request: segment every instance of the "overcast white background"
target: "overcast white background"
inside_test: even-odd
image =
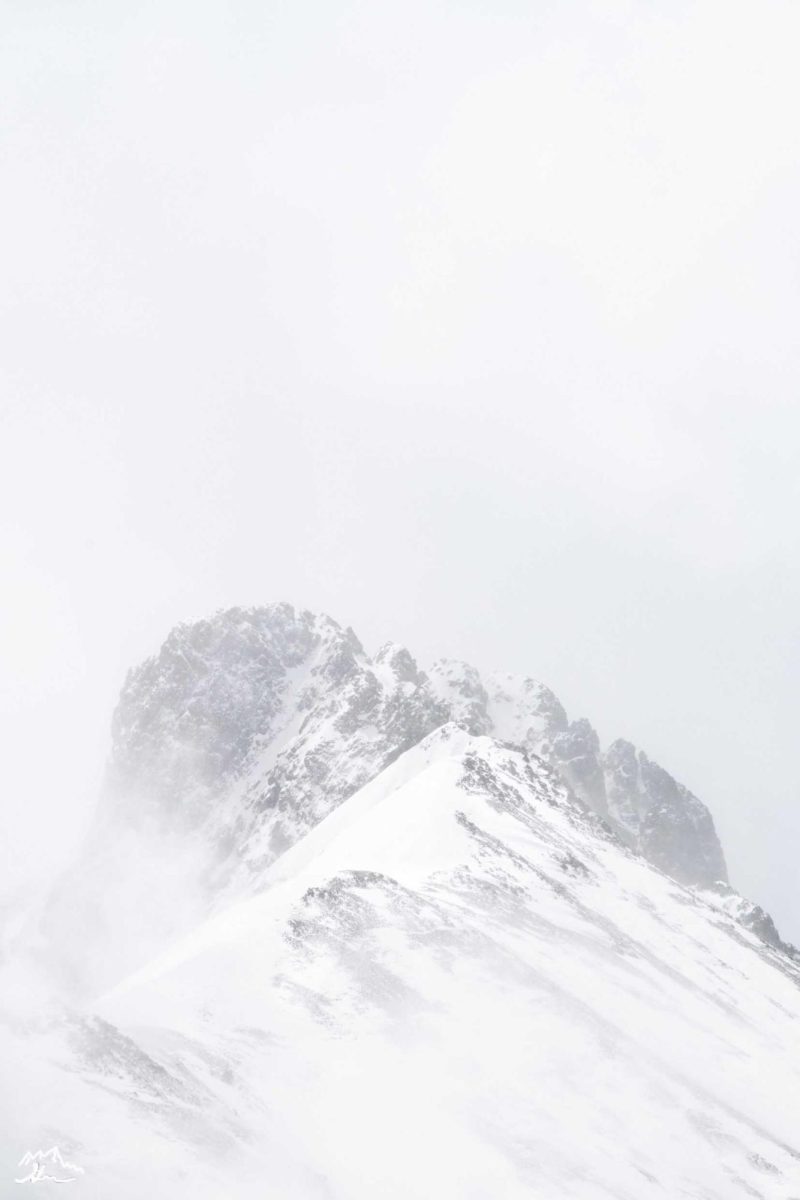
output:
[[[228,605],[287,599],[351,623],[370,650],[388,638],[406,642],[424,663],[445,654],[537,676],[553,686],[572,716],[589,715],[604,741],[627,735],[697,792],[714,811],[735,885],[770,907],[786,934],[800,940],[798,730],[800,267],[800,5],[794,3],[575,2],[177,2],[2,0],[0,51],[0,207],[2,591],[2,889],[39,880],[76,842],[95,800],[115,697],[127,667],[155,650],[173,623]]]

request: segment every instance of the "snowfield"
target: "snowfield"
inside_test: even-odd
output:
[[[451,724],[436,729],[346,800],[273,862],[253,894],[222,908],[106,993],[67,1011],[43,1004],[36,1016],[7,1012],[1,1039],[7,1110],[1,1116],[6,1195],[15,1195],[14,1165],[46,1140],[85,1170],[72,1189],[81,1197],[326,1200],[515,1200],[763,1197],[768,1200],[800,1198],[800,972],[795,961],[742,927],[713,894],[707,899],[649,866],[574,798],[554,770],[535,754]]]

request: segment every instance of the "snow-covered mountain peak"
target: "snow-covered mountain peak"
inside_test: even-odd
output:
[[[47,960],[83,988],[70,1009],[0,1023],[3,1066],[18,1083],[13,1110],[0,1114],[0,1135],[16,1146],[58,1144],[84,1169],[80,1187],[89,1200],[174,1197],[255,1199],[267,1192],[311,1200],[481,1200],[488,1195],[517,1200],[639,1200],[650,1195],[787,1200],[800,1194],[800,1152],[793,1123],[800,1099],[800,956],[781,941],[768,916],[730,889],[711,817],[698,799],[629,742],[614,741],[604,753],[588,719],[571,720],[545,684],[447,659],[423,672],[407,648],[391,643],[370,658],[352,630],[285,604],[233,610],[173,631],[159,653],[128,677],[114,721],[113,757],[97,823],[80,860],[53,896],[46,917]]]
[[[53,938],[68,946],[75,926],[124,923],[129,935],[103,952],[98,981],[109,982],[203,914],[261,888],[272,863],[352,795],[378,776],[397,758],[447,722],[539,756],[556,772],[574,803],[604,819],[633,848],[680,881],[707,886],[727,876],[710,814],[698,800],[627,743],[615,742],[604,755],[588,720],[570,720],[554,693],[540,681],[507,672],[482,675],[468,663],[443,659],[424,672],[406,646],[388,642],[371,659],[354,632],[330,618],[281,603],[258,608],[230,609],[171,631],[159,652],[129,674],[114,716],[112,756],[98,820],[81,863],[65,882],[48,914]],[[169,872],[131,870],[129,862],[169,863]]]

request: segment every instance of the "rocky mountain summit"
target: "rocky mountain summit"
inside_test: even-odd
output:
[[[166,930],[177,933],[204,912],[257,889],[271,864],[338,806],[431,732],[451,721],[474,736],[488,736],[536,757],[554,773],[573,801],[597,819],[598,827],[680,883],[701,888],[727,888],[726,865],[711,815],[699,799],[628,742],[619,739],[603,750],[588,719],[569,720],[559,700],[544,683],[503,672],[484,678],[467,663],[444,659],[423,671],[407,648],[388,643],[371,658],[353,631],[324,616],[277,604],[255,609],[231,609],[173,629],[156,655],[129,673],[114,715],[112,752],[98,815],[82,862],[64,883],[50,909],[50,926],[59,943],[70,944],[70,926],[87,923],[99,935],[104,924],[113,945],[102,957],[101,978],[108,982],[136,961],[115,961],[122,944],[144,956],[156,950]],[[131,875],[126,863],[144,842],[154,871]],[[117,936],[121,920],[128,936]]]
[[[370,658],[352,630],[284,604],[252,610],[231,610],[172,631],[158,655],[130,673],[113,720],[113,752],[108,791],[109,801],[135,823],[150,813],[168,826],[192,826],[217,817],[222,794],[235,792],[237,812],[230,830],[232,855],[247,840],[251,867],[268,862],[336,805],[437,726],[452,720],[474,734],[487,734],[543,757],[559,774],[575,796],[651,862],[683,883],[705,885],[727,880],[725,863],[710,813],[697,798],[628,742],[617,740],[603,753],[596,733],[584,717],[569,723],[564,707],[546,685],[515,675],[493,675],[484,681],[469,664],[442,660],[425,673],[406,648],[389,643]],[[257,856],[249,840],[256,825],[260,831]]]
[[[152,817],[167,829],[194,828],[207,822],[224,828],[219,845],[222,858],[238,861],[243,845],[251,871],[267,864],[339,803],[432,730],[449,721],[539,755],[554,768],[577,800],[604,819],[623,840],[668,874],[686,884],[705,885],[727,880],[725,863],[710,813],[696,797],[627,741],[616,741],[603,753],[593,727],[583,718],[570,722],[557,697],[543,684],[516,675],[492,675],[484,681],[469,664],[443,660],[424,672],[406,648],[389,643],[371,659],[353,632],[326,618],[282,604],[251,610],[234,609],[172,631],[158,654],[128,675],[113,721],[113,749],[105,803],[133,826]]]
[[[555,769],[576,798],[603,819],[631,846],[681,882],[704,885],[727,879],[725,864],[710,814],[700,801],[626,741],[616,741],[603,754],[596,733],[585,718],[570,722],[557,697],[541,683],[514,675],[494,675],[485,680],[468,664],[444,660],[423,672],[406,648],[389,643],[371,659],[353,632],[326,618],[282,604],[251,610],[234,609],[172,631],[157,655],[129,674],[113,719],[113,748],[104,805],[133,826],[152,819],[168,830],[215,826],[221,859],[235,870],[244,846],[250,871],[258,871],[339,803],[436,727],[452,720],[474,734],[486,734],[541,756]]]

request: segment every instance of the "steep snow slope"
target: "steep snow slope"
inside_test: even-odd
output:
[[[331,620],[281,604],[257,609],[234,609],[172,631],[158,654],[129,674],[114,716],[112,756],[97,819],[83,855],[54,896],[45,923],[52,961],[60,961],[62,975],[79,987],[109,985],[213,909],[259,890],[271,864],[330,812],[431,731],[452,719],[474,734],[489,734],[541,755],[554,767],[577,800],[609,822],[623,839],[678,880],[707,887],[726,881],[724,860],[709,813],[699,801],[627,743],[616,742],[604,756],[587,720],[570,721],[555,695],[541,683],[508,674],[482,680],[474,667],[442,661],[425,674],[405,648],[390,644],[370,659],[353,632]]]
[[[710,904],[636,856],[573,797],[552,768],[530,753],[447,724],[397,759],[288,849],[262,876],[263,891],[222,910],[82,1013],[18,1024],[2,1050],[19,1083],[13,1111],[1,1115],[5,1147],[34,1150],[47,1136],[86,1171],[78,1186],[84,1197],[283,1197],[289,1200],[483,1200],[488,1196],[514,1200],[641,1200],[644,1196],[784,1200],[800,1196],[800,1043],[798,965],[731,919],[721,898]]]

